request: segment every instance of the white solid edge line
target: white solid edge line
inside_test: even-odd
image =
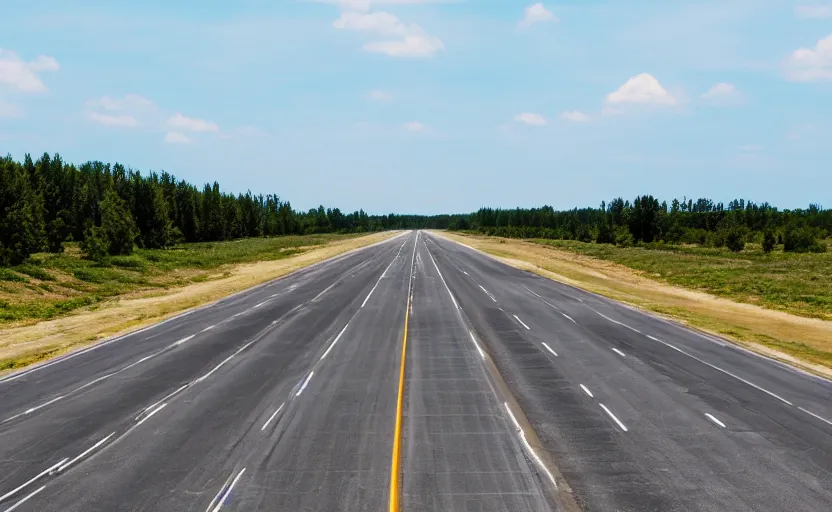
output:
[[[27,415],[35,411],[47,406],[64,398],[63,394],[45,403],[35,407],[26,410],[23,414],[23,415]]]
[[[208,378],[211,375],[218,370],[225,364],[232,359],[241,352],[257,340],[254,340],[244,345],[233,354],[228,357],[216,366],[210,371],[206,374],[196,380],[195,382],[201,382]]]
[[[235,474],[231,473],[215,495],[210,502],[205,512],[211,512],[217,501],[223,493],[233,478]]]
[[[544,342],[542,342],[542,345],[551,353],[556,357],[559,355]]]
[[[530,330],[530,329],[515,313],[514,317],[526,330]]]
[[[832,425],[832,421],[831,421],[816,414],[802,407],[798,407],[798,409],[830,425]]]
[[[549,470],[543,463],[538,455],[528,442],[526,438],[525,434],[506,401],[504,402],[504,406],[510,417],[514,425],[526,448],[535,460],[539,467],[543,469],[546,474],[557,491],[558,487],[554,477]]]
[[[577,325],[577,323],[573,318],[566,314],[562,312],[560,313],[566,318],[572,322]]]
[[[347,323],[334,340],[319,360],[323,360],[329,353],[333,348],[348,327],[349,323]]]
[[[649,335],[647,335],[648,338],[675,350],[691,358],[716,370],[732,377],[781,401],[790,406],[794,406],[791,402],[781,397],[774,393],[730,372],[697,357],[671,344]]]
[[[189,386],[191,384],[185,384],[176,390],[167,395],[161,399],[142,410],[142,411],[135,419],[137,422],[141,416],[157,406],[159,404],[167,400],[171,397],[177,394]]]
[[[594,396],[591,392],[585,385],[581,384],[579,384],[580,386],[583,390],[589,397],[594,398]]]
[[[396,259],[395,257],[394,259],[388,266],[384,271],[361,305],[362,309],[366,304],[372,295],[382,279],[386,274],[386,273],[395,261]]]
[[[70,461],[65,463],[57,468],[56,470],[59,474],[61,472],[103,444],[113,436],[116,434],[114,432],[102,439]]]
[[[335,282],[321,292],[313,298],[311,302],[314,302],[335,286],[340,281],[335,281]]]
[[[41,486],[40,488],[34,491],[22,499],[14,505],[6,510],[5,512],[10,512],[16,509],[31,498],[45,489],[45,486]]]
[[[472,331],[468,331],[472,341],[476,347],[480,355],[483,360],[485,359],[485,355],[483,351],[480,347],[476,340]]]
[[[595,313],[611,322],[619,325],[624,327],[637,333],[642,334],[639,330],[621,322],[613,319],[601,313],[594,309],[592,309]]]
[[[173,345],[178,346],[179,346],[189,341],[195,337],[195,335],[190,335],[179,340]]]
[[[212,512],[218,512],[223,506],[225,501],[228,497],[236,484],[246,470],[244,467],[237,475],[231,483],[222,497],[214,508]]]
[[[138,422],[136,426],[140,425],[146,421],[162,409],[167,405],[166,403],[162,403],[154,409],[147,414],[142,420]]]
[[[626,426],[603,404],[599,404],[602,409],[615,421],[624,432],[627,432],[628,430]]]
[[[299,397],[306,388],[309,382],[314,374],[314,371],[311,371],[304,381],[301,387],[295,396]]]
[[[279,407],[268,419],[264,424],[261,429],[261,432],[265,430],[270,423],[282,409],[285,405],[284,401]]]
[[[713,422],[719,426],[723,428],[726,428],[725,424],[709,413],[705,413],[705,416]]]
[[[425,243],[425,247],[433,264],[439,275],[441,280],[453,302],[457,310],[460,308],[454,297],[447,284],[444,279],[443,275],[439,269],[437,264],[430,251]]]
[[[616,348],[612,348],[612,350],[618,354],[623,357],[626,357],[624,353],[618,349]]]
[[[60,466],[68,460],[68,458],[64,458],[63,460],[55,464],[49,468],[43,471],[36,476],[31,479],[18,487],[0,497],[0,502],[1,502],[14,495],[39,479],[44,476],[50,473],[55,469]]]
[[[547,300],[527,287],[524,286],[525,289],[534,295],[546,304],[557,311],[562,313],[563,314],[561,310],[556,306],[547,301]]]

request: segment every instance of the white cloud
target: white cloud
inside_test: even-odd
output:
[[[746,144],[748,145],[743,145],[738,147],[737,149],[741,152],[746,153],[754,153],[759,152],[763,149],[762,146],[755,144]]]
[[[828,80],[832,80],[832,33],[830,35],[818,41],[814,48],[801,48],[794,51],[786,61],[786,67],[785,71],[787,79],[792,81],[803,82]]]
[[[146,109],[153,109],[156,107],[153,101],[136,94],[126,94],[125,96],[118,98],[107,96],[97,99],[87,101],[86,105],[89,107],[99,107],[109,111],[132,111]]]
[[[170,128],[179,129],[196,132],[217,132],[220,130],[219,126],[215,123],[196,118],[191,118],[184,116],[180,113],[177,113],[167,120],[167,124]]]
[[[0,99],[0,119],[16,119],[24,117],[24,111],[20,106],[2,101]]]
[[[515,116],[514,120],[521,123],[532,126],[542,126],[547,124],[547,120],[542,116],[538,114],[532,113],[522,113]]]
[[[707,91],[701,95],[702,99],[711,104],[722,105],[735,104],[743,101],[743,95],[738,91],[734,85],[722,82],[714,85]]]
[[[518,24],[522,28],[528,28],[537,23],[546,22],[558,22],[559,20],[552,12],[545,8],[542,3],[536,3],[536,4],[526,7],[524,13],[524,19]]]
[[[183,134],[179,132],[168,132],[164,139],[165,142],[171,144],[187,144],[193,142],[190,138]]]
[[[107,114],[102,114],[95,112],[87,112],[86,117],[90,120],[106,126],[125,127],[136,127],[140,123],[132,116],[124,114],[115,115]]]
[[[417,25],[413,24],[408,25],[402,22],[395,16],[387,12],[379,11],[370,13],[348,12],[342,13],[341,17],[332,23],[336,29],[371,33],[378,37],[387,38],[384,40],[368,42],[363,47],[365,51],[372,53],[380,53],[394,57],[430,57],[445,48],[441,40],[428,34]]]
[[[423,132],[426,130],[426,126],[422,123],[417,121],[412,121],[404,123],[403,127],[406,131],[415,132]]]
[[[801,6],[795,6],[794,10],[796,17],[803,19],[810,19],[827,18],[832,17],[832,5],[803,5]]]
[[[57,71],[60,67],[58,63],[54,58],[45,56],[38,56],[35,60],[28,62],[21,60],[17,54],[13,51],[0,48],[0,85],[6,85],[21,91],[28,92],[43,92],[47,90],[45,86],[38,75],[38,73],[43,72]]]
[[[84,105],[88,108],[84,115],[87,119],[105,126],[116,127],[136,127],[143,123],[139,121],[148,122],[148,116],[156,112],[156,105],[151,100],[135,94],[127,94],[121,97],[104,96],[100,98],[88,100]]]
[[[647,73],[642,73],[630,79],[617,90],[607,95],[606,99],[606,103],[614,108],[605,108],[605,113],[609,114],[616,113],[620,110],[614,107],[629,104],[671,106],[678,104],[676,98],[667,91],[654,76]]]
[[[395,96],[391,93],[380,89],[374,89],[369,93],[369,98],[375,101],[382,102],[388,102],[393,100]]]
[[[587,122],[591,120],[590,116],[582,112],[578,111],[567,111],[560,114],[560,118],[571,121],[576,122]]]

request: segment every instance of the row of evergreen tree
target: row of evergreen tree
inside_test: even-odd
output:
[[[741,251],[747,242],[759,242],[768,253],[777,244],[783,244],[785,251],[808,252],[822,252],[827,249],[822,239],[832,236],[832,211],[813,204],[806,209],[781,210],[767,203],[759,204],[749,200],[738,199],[727,203],[715,203],[709,199],[674,199],[669,206],[650,195],[637,196],[633,202],[617,198],[596,208],[587,208],[557,211],[547,205],[541,208],[507,210],[484,208],[468,216],[457,216],[449,229],[474,230],[496,236],[574,240],[623,245],[663,243],[676,244],[685,243],[720,247],[725,246],[735,251]]]
[[[296,210],[276,194],[233,194],[222,192],[217,182],[199,188],[166,172],[142,174],[118,164],[111,165],[96,161],[77,166],[64,162],[59,155],[44,154],[36,162],[27,154],[21,164],[10,156],[0,159],[0,266],[22,263],[32,252],[61,252],[66,241],[80,241],[86,254],[93,258],[130,253],[135,245],[146,248],[164,248],[182,242],[217,241],[249,237],[338,232],[366,232],[393,229],[440,229],[471,230],[507,237],[567,239],[624,245],[657,242],[726,245],[737,251],[749,240],[759,240],[767,247],[781,242],[787,250],[824,250],[826,246],[817,240],[832,235],[832,212],[811,204],[808,209],[780,210],[766,203],[736,200],[726,205],[706,199],[661,202],[649,195],[637,197],[632,203],[619,198],[599,207],[557,211],[550,207],[510,210],[483,208],[471,214],[426,216],[414,215],[370,215],[361,210],[350,213],[322,206],[305,212]]]
[[[117,163],[112,165],[96,161],[77,166],[64,162],[60,155],[43,154],[36,162],[27,154],[21,164],[10,156],[0,159],[0,266],[22,263],[31,253],[43,251],[61,252],[66,241],[80,241],[88,255],[95,258],[108,254],[129,254],[135,245],[145,248],[165,248],[180,242],[218,241],[249,237],[338,232],[364,232],[394,229],[435,227],[427,217],[396,215],[369,215],[362,210],[345,214],[337,208],[320,207],[306,212],[296,211],[276,194],[232,194],[221,191],[218,183],[205,184],[201,189],[166,172],[142,174]]]

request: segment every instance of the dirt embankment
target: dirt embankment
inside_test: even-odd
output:
[[[193,284],[167,291],[155,291],[152,296],[121,298],[103,303],[94,310],[80,311],[72,315],[31,325],[0,330],[0,369],[17,369],[67,352],[80,347],[93,344],[105,338],[125,333],[165,319],[195,307],[203,305],[348,251],[376,243],[396,235],[396,232],[385,232],[333,242],[322,246],[304,248],[304,252],[278,260],[224,267],[217,272],[219,278]]]
[[[832,322],[802,317],[723,299],[704,293],[672,286],[650,279],[625,266],[525,241],[442,232],[437,234],[487,253],[511,265],[671,318],[701,330],[732,340],[745,347],[827,377],[832,377],[832,368],[827,362],[832,351]]]

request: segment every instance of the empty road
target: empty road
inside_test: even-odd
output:
[[[0,511],[442,511],[809,511],[832,510],[832,383],[616,303],[505,265],[436,234],[413,231],[311,267],[179,317],[0,380]]]

